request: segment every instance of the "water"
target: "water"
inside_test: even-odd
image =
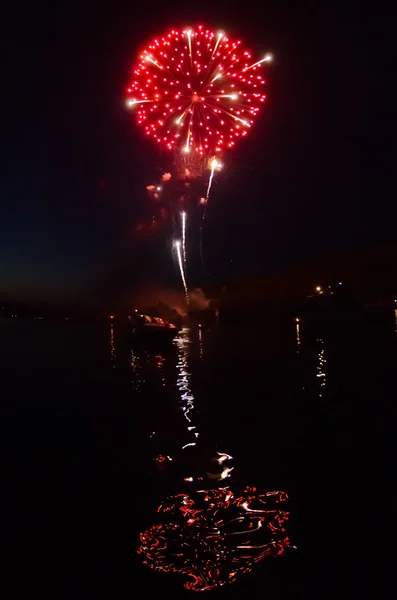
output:
[[[290,499],[276,508],[289,513],[284,533],[268,531],[269,515],[262,515],[264,538],[254,538],[257,545],[290,538],[277,557],[273,551],[254,564],[259,552],[250,550],[244,561],[231,543],[224,551],[238,553],[234,570],[225,558],[221,574],[237,571],[236,581],[208,593],[222,595],[285,598],[323,598],[364,588],[374,552],[383,542],[383,528],[376,525],[377,515],[385,513],[395,430],[396,365],[397,331],[363,326],[348,332],[305,332],[300,324],[276,321],[270,314],[263,322],[244,326],[183,330],[171,348],[132,348],[125,342],[123,329],[115,324],[86,325],[67,323],[0,321],[1,401],[2,415],[4,541],[15,598],[21,584],[50,597],[130,598],[133,593],[188,595],[183,585],[189,578],[179,573],[163,573],[142,564],[148,553],[136,554],[141,545],[139,535],[159,524],[176,523],[190,567],[194,562],[201,577],[204,563],[214,576],[211,548],[206,549],[207,537],[182,529],[180,516],[161,515],[156,509],[167,498],[182,494],[201,502],[193,490],[226,487],[239,497],[247,486],[257,489],[253,496],[272,491],[285,492]],[[166,569],[172,561],[165,552],[156,565]],[[229,455],[222,463],[209,463],[216,452]],[[167,543],[175,555],[178,544],[175,537]],[[223,505],[219,513],[225,521],[228,513]],[[250,524],[257,535],[258,519]],[[215,478],[226,469],[223,480]]]

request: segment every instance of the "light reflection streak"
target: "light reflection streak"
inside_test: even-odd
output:
[[[278,491],[259,494],[255,487],[247,487],[239,492],[231,488],[229,483],[234,467],[229,466],[234,457],[224,452],[205,454],[198,439],[198,434],[195,423],[195,400],[192,388],[190,361],[191,330],[184,327],[173,343],[177,351],[177,386],[180,405],[186,424],[188,438],[176,454],[163,452],[156,460],[161,471],[176,470],[183,492],[166,498],[157,509],[158,521],[140,534],[140,546],[138,551],[145,565],[159,572],[168,573],[178,573],[183,576],[185,589],[191,591],[205,591],[235,582],[238,576],[250,572],[258,561],[283,554],[288,548],[292,548],[286,529],[289,513],[283,507],[288,498],[286,492]]]
[[[326,361],[324,351],[324,340],[321,338],[317,338],[317,342],[321,345],[318,354],[317,376],[320,380],[320,388],[326,387],[326,383],[327,379],[326,376],[325,367]],[[322,398],[322,393],[319,393],[319,397]],[[322,392],[322,389],[319,390]]]
[[[133,391],[145,392],[145,387],[149,390],[153,385],[156,390],[167,387],[168,384],[167,369],[168,358],[165,352],[160,353],[156,351],[145,349],[141,347],[132,347],[130,350],[130,364],[132,376],[132,387]]]
[[[161,387],[166,387],[167,383],[167,377],[166,379],[164,368],[166,360],[165,356],[162,354],[156,354],[155,357],[155,367],[159,374],[161,383]]]
[[[191,342],[190,337],[190,329],[185,327],[180,332],[178,336],[174,339],[174,343],[177,349],[177,385],[180,396],[181,407],[185,418],[189,424],[187,428],[189,433],[193,431],[194,439],[195,440],[182,446],[183,449],[189,446],[195,446],[199,433],[195,431],[196,427],[192,423],[191,415],[189,416],[194,409],[194,396],[191,387],[191,375],[189,371],[189,347]]]
[[[203,359],[203,347],[202,332],[202,328],[200,323],[199,325],[198,333],[199,343],[199,351],[200,359]]]
[[[113,364],[113,368],[117,367],[116,366],[116,362],[115,364],[116,358],[115,342],[114,333],[114,326],[112,322],[110,325],[110,359]]]
[[[298,320],[296,320],[296,337],[297,353],[299,353],[301,349],[300,329],[300,324]]]
[[[158,507],[159,516],[163,519],[163,523],[155,525],[144,532],[140,536],[141,545],[138,552],[142,555],[145,564],[158,571],[179,573],[185,577],[184,587],[190,591],[206,591],[235,581],[238,575],[250,572],[255,563],[266,558],[282,554],[287,548],[292,547],[286,533],[285,525],[289,517],[289,511],[280,510],[280,505],[289,498],[284,492],[271,492],[259,495],[254,487],[247,487],[241,496],[237,496],[228,488],[223,488],[208,490],[199,490],[191,494],[182,493],[168,498]]]
[[[395,332],[397,335],[397,309],[395,309]]]
[[[232,460],[231,455],[217,451],[214,458],[213,451],[200,444],[199,434],[195,420],[195,400],[192,387],[190,364],[192,357],[190,351],[192,343],[192,331],[185,327],[180,332],[173,342],[176,352],[176,386],[178,393],[179,406],[183,416],[182,420],[185,424],[183,436],[179,444],[179,449],[175,447],[175,435],[173,442],[174,448],[170,453],[173,458],[173,470],[183,469],[178,475],[180,480],[196,485],[198,481],[210,480],[214,483],[230,478],[233,468],[224,462]],[[166,452],[162,451],[160,455],[154,459],[157,463],[161,463],[161,468],[165,467],[164,458]]]
[[[131,356],[130,363],[133,375],[132,380],[132,391],[140,391],[141,385],[141,368],[138,357],[135,353],[133,348],[131,351]]]

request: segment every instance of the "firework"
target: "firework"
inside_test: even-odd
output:
[[[271,55],[266,55],[263,59],[253,61],[250,52],[245,49],[240,41],[198,26],[182,30],[174,29],[163,36],[153,39],[140,55],[139,60],[133,71],[133,79],[128,89],[127,106],[136,109],[137,122],[156,142],[165,148],[188,153],[192,151],[200,157],[218,155],[224,150],[233,148],[240,138],[246,136],[252,126],[265,98],[263,91],[265,82],[260,72],[263,65],[271,60]]]
[[[208,201],[210,192],[212,184],[213,177],[215,170],[219,170],[221,169],[221,165],[217,160],[215,157],[211,160],[210,164],[211,172],[207,189],[206,200],[206,204]],[[204,215],[205,217],[205,212]]]
[[[162,36],[154,38],[142,51],[132,72],[132,79],[127,91],[127,106],[134,110],[138,123],[144,130],[145,134],[163,148],[172,152],[174,177],[184,180],[186,188],[191,181],[202,176],[207,167],[210,172],[206,193],[202,189],[196,198],[203,207],[200,231],[200,254],[204,272],[203,231],[208,201],[215,171],[221,168],[219,158],[225,150],[232,149],[238,141],[249,133],[266,98],[264,93],[265,81],[261,73],[264,65],[273,59],[269,53],[264,58],[254,59],[241,41],[229,38],[222,32],[215,32],[200,25],[184,29],[173,29]],[[176,210],[181,211],[183,201],[182,224],[182,255],[179,241],[176,245],[179,267],[187,299],[186,270],[186,202],[188,194],[184,193],[172,201],[173,222]],[[150,197],[157,200],[163,197],[162,186],[147,186]],[[171,180],[171,173],[165,172],[162,177],[163,184]]]
[[[181,214],[182,228],[182,239],[183,257],[184,267],[186,270],[186,261],[187,263],[186,254],[186,212],[182,210]]]
[[[189,303],[188,290],[183,263],[182,256],[181,247],[181,243],[178,239],[174,244],[176,248],[179,267],[182,281],[184,288],[185,293],[187,302],[188,305]]]

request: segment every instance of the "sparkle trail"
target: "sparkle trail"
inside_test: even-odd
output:
[[[182,228],[182,237],[183,257],[184,269],[186,269],[186,212],[182,210],[181,214]]]
[[[183,264],[181,248],[181,244],[180,240],[175,240],[174,245],[176,249],[178,262],[182,281],[184,288],[187,303],[189,306],[189,300],[188,289],[186,280],[185,276],[185,272]]]

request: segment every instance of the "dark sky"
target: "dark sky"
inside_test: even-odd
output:
[[[387,14],[363,14],[359,3],[287,2],[230,2],[220,1],[189,3],[86,2],[38,3],[14,4],[2,13],[2,61],[0,244],[0,294],[55,298],[104,294],[109,287],[120,293],[143,281],[157,281],[174,286],[179,283],[164,239],[134,241],[134,225],[148,209],[145,188],[161,167],[163,159],[144,137],[124,105],[124,92],[137,52],[146,40],[172,26],[199,22],[238,35],[259,57],[270,50],[276,59],[268,75],[267,103],[252,133],[224,158],[226,167],[215,183],[208,219],[207,246],[209,269],[214,280],[238,277],[243,273],[264,273],[343,248],[349,249],[394,238],[397,212],[392,199],[392,145],[386,116],[391,72]]]

